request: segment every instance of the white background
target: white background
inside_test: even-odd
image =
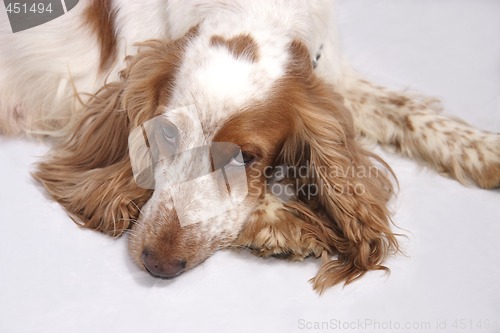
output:
[[[406,254],[392,258],[387,262],[393,272],[387,276],[379,272],[370,273],[352,285],[334,287],[321,296],[314,293],[308,281],[317,271],[320,263],[312,259],[302,263],[257,258],[246,252],[221,251],[196,268],[171,281],[154,279],[135,268],[128,257],[125,238],[115,240],[92,231],[78,229],[57,204],[47,199],[41,189],[30,177],[33,164],[47,149],[42,145],[25,141],[0,138],[0,332],[302,332],[339,331],[339,320],[350,326],[343,332],[500,332],[500,190],[489,191],[463,186],[409,160],[381,152],[399,177],[401,189],[398,198],[393,201],[394,219],[408,238],[402,240]],[[343,0],[338,2],[338,13],[343,43],[349,59],[373,81],[392,87],[407,88],[442,98],[447,113],[458,116],[479,127],[500,133],[500,0]],[[331,324],[321,330],[307,329],[317,322]],[[486,325],[496,320],[496,329]],[[415,328],[403,330],[407,324]]]

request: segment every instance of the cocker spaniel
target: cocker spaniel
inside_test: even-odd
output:
[[[133,261],[156,277],[173,277],[199,264],[220,248],[247,247],[260,256],[282,256],[297,260],[310,256],[321,258],[323,264],[311,283],[319,291],[343,281],[349,283],[370,270],[385,270],[384,259],[399,249],[388,208],[396,181],[390,167],[378,156],[366,150],[358,139],[364,137],[424,163],[464,183],[472,182],[486,189],[500,186],[500,135],[476,129],[462,121],[441,115],[436,100],[386,89],[366,81],[344,61],[339,51],[332,0],[154,0],[134,1],[112,0],[83,0],[67,14],[45,24],[12,34],[4,11],[0,25],[0,131],[5,135],[26,134],[45,138],[55,145],[33,175],[79,225],[116,236],[131,228],[129,246]]]

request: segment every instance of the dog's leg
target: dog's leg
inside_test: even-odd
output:
[[[380,144],[394,146],[396,150],[405,155],[425,162],[439,171],[465,183],[471,180],[483,188],[492,188],[500,186],[500,134],[479,130],[461,120],[438,114],[441,108],[438,100],[392,91],[359,78],[356,73],[347,75],[340,89],[345,98],[345,104],[352,112],[359,133],[375,140]]]

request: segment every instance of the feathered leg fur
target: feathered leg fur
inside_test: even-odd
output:
[[[347,108],[352,112],[357,130],[363,135],[375,140],[382,145],[392,146],[401,154],[421,161],[432,167],[441,173],[456,179],[464,184],[472,182],[483,188],[494,188],[500,186],[500,134],[479,130],[459,119],[440,114],[441,107],[438,100],[391,90],[375,85],[353,74],[345,82],[344,89],[341,93],[345,98],[344,102]]]

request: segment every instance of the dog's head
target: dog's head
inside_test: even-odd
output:
[[[398,247],[389,226],[390,220],[386,205],[392,193],[392,186],[385,172],[387,165],[376,156],[364,150],[355,140],[353,119],[333,87],[320,79],[314,72],[311,54],[301,41],[292,39],[263,43],[247,34],[224,36],[211,34],[202,27],[194,27],[183,37],[172,42],[150,41],[141,44],[138,54],[128,59],[120,81],[108,84],[90,101],[71,138],[53,150],[50,160],[41,164],[36,175],[55,198],[85,226],[118,235],[131,225],[130,252],[135,262],[156,276],[171,277],[200,263],[218,249],[233,246],[251,247],[261,255],[288,255],[300,259],[311,255],[337,258],[325,262],[314,284],[319,289],[343,280],[351,281],[370,269],[379,269],[389,250]]]

